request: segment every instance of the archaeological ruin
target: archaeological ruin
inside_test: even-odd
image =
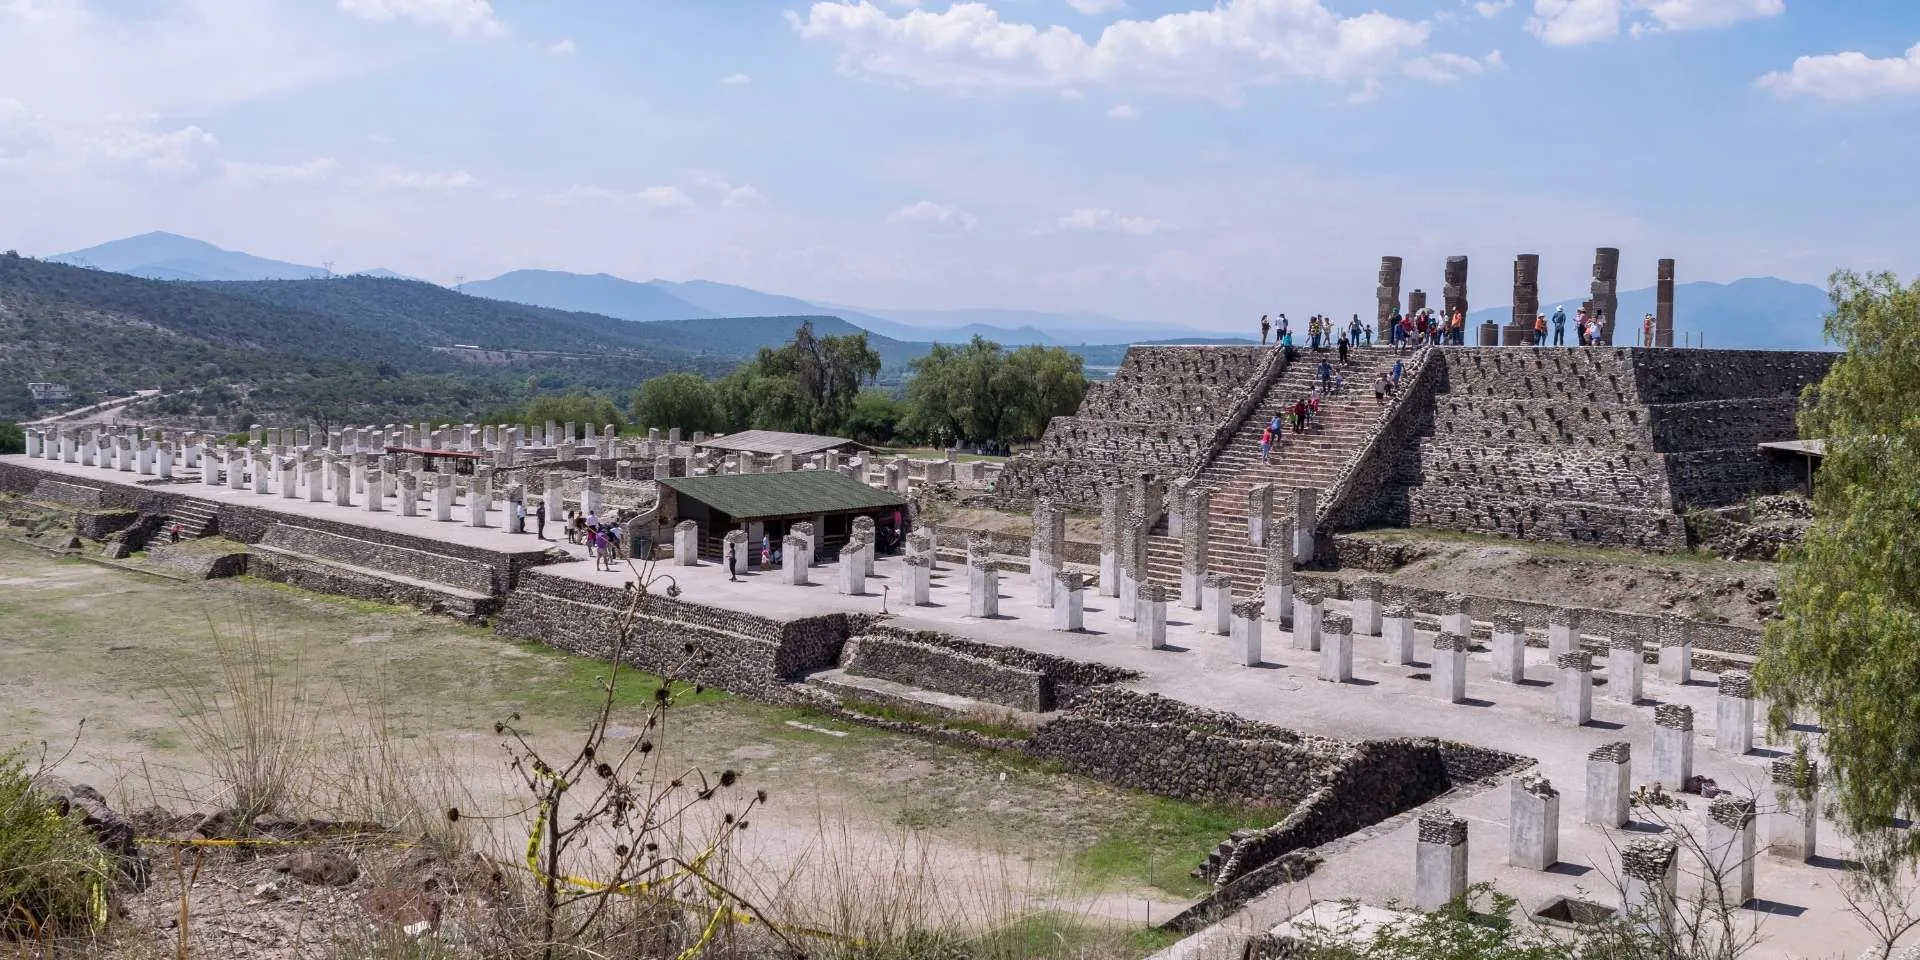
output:
[[[1258,436],[1319,383],[1318,354],[1248,346],[1138,346],[1030,451],[1001,464],[892,457],[838,447],[768,449],[657,428],[641,439],[596,424],[259,426],[241,440],[135,425],[31,428],[24,455],[0,457],[0,493],[65,525],[68,546],[204,577],[246,573],[334,594],[415,605],[580,654],[609,657],[633,617],[625,660],[660,671],[696,648],[691,679],[768,702],[812,704],[860,721],[1025,756],[1140,791],[1287,810],[1270,828],[1235,833],[1194,869],[1214,892],[1169,924],[1201,938],[1249,938],[1213,921],[1238,909],[1277,925],[1287,895],[1301,892],[1431,908],[1485,879],[1534,906],[1593,889],[1589,868],[1628,878],[1609,910],[1664,896],[1680,853],[1639,837],[1631,788],[1656,783],[1676,793],[1708,777],[1731,799],[1693,812],[1723,847],[1758,850],[1737,875],[1745,897],[1794,899],[1807,910],[1770,919],[1779,939],[1819,943],[1832,894],[1809,893],[1809,859],[1826,848],[1815,790],[1779,771],[1746,682],[1759,647],[1756,629],[1641,610],[1549,603],[1385,582],[1352,561],[1347,532],[1382,526],[1669,554],[1687,548],[1686,511],[1804,487],[1804,476],[1765,457],[1759,444],[1793,439],[1800,392],[1825,374],[1830,354],[1672,349],[1671,261],[1660,262],[1659,347],[1529,347],[1501,329],[1469,346],[1357,347],[1309,431],[1283,430],[1270,460],[1259,457]],[[925,521],[928,504],[960,496],[1021,520],[1028,535]],[[627,557],[601,571],[562,529],[578,513],[620,529]],[[991,717],[1023,735],[868,716],[845,706],[854,699],[936,717]],[[1538,310],[1538,257],[1516,260],[1513,331]],[[1591,300],[1612,325],[1619,251],[1599,251]],[[1400,313],[1404,263],[1387,257],[1379,272],[1377,324]],[[1467,261],[1445,263],[1443,303],[1467,312]]]

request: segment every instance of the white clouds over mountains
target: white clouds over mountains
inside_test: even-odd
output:
[[[495,18],[489,0],[338,0],[339,9],[351,15],[373,21],[407,20],[426,25],[443,27],[459,34],[474,32],[490,36],[504,35],[505,27]]]
[[[1167,14],[1151,20],[1120,20],[1109,24],[1091,41],[1069,28],[1008,21],[987,2],[961,2],[941,12],[913,8],[895,16],[868,0],[822,0],[789,20],[802,37],[838,45],[845,71],[929,87],[963,90],[1067,89],[1091,84],[1232,98],[1245,88],[1302,79],[1358,84],[1384,74],[1429,40],[1430,25],[1373,12],[1341,17],[1316,0],[1230,0],[1210,8]]]

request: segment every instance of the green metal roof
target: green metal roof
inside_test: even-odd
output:
[[[709,508],[737,519],[800,516],[905,507],[905,498],[875,488],[832,470],[804,470],[780,473],[722,475],[665,479],[659,481],[680,495],[706,504]]]

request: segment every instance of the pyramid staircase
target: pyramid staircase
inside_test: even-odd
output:
[[[1248,540],[1248,493],[1255,484],[1274,484],[1274,517],[1285,516],[1292,490],[1308,486],[1321,490],[1322,504],[1349,463],[1363,452],[1368,434],[1393,407],[1392,400],[1376,402],[1372,386],[1375,375],[1390,371],[1397,359],[1411,372],[1416,354],[1410,350],[1396,354],[1390,346],[1352,348],[1344,366],[1333,350],[1318,354],[1303,350],[1235,433],[1229,445],[1202,468],[1193,485],[1212,492],[1209,508],[1208,571],[1232,576],[1235,596],[1256,596],[1264,568],[1264,550]],[[1318,367],[1321,359],[1328,359],[1345,380],[1344,391],[1323,397],[1321,411],[1304,433],[1291,433],[1285,413],[1295,399],[1307,395],[1319,381]],[[1180,579],[1180,541],[1168,535],[1154,535],[1148,545],[1149,579],[1178,588]],[[1261,462],[1258,440],[1274,416],[1280,416],[1283,426],[1268,462]]]
[[[170,505],[162,520],[160,528],[160,538],[162,542],[169,540],[168,531],[176,522],[180,527],[180,537],[182,541],[201,539],[218,533],[216,514],[212,507],[200,501],[187,498],[180,498]]]

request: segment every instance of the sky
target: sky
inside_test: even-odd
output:
[[[1218,329],[1244,326],[1260,313],[1369,312],[1381,254],[1407,258],[1406,286],[1437,292],[1445,256],[1469,254],[1473,303],[1504,305],[1514,254],[1541,254],[1543,298],[1583,292],[1596,246],[1622,248],[1622,289],[1651,286],[1658,257],[1677,257],[1681,281],[1769,275],[1819,284],[1836,267],[1915,273],[1920,240],[1920,3],[1904,0],[711,0],[0,0],[0,246],[44,256],[150,230],[168,230],[267,257],[353,270],[383,267],[445,283],[524,267],[729,282],[822,301],[879,307],[1076,309]]]

